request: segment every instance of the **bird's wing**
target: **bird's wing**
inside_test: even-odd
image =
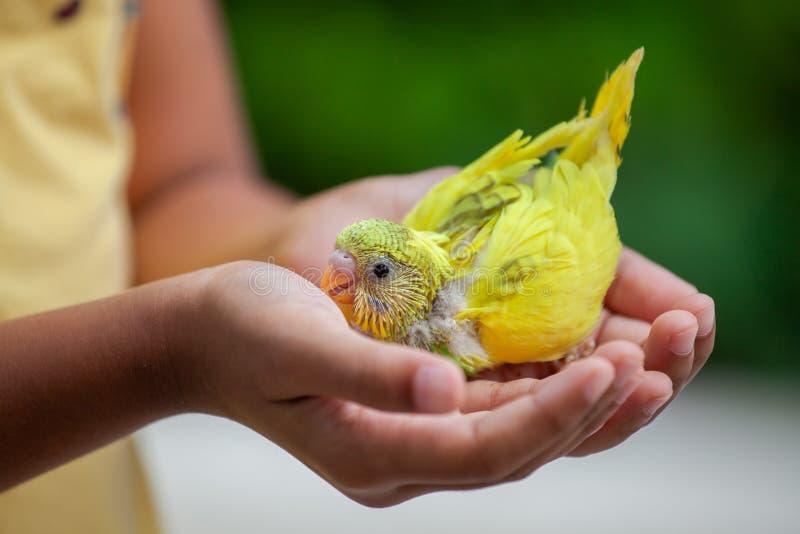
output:
[[[524,148],[530,141],[530,137],[524,138],[520,129],[458,173],[434,186],[406,217],[403,224],[413,229],[434,232],[448,237],[444,248],[449,251],[456,264],[468,264],[482,245],[497,217],[504,207],[516,201],[521,196],[517,180],[526,174],[539,160],[530,156]]]
[[[570,161],[579,166],[591,160],[600,174],[601,185],[607,196],[611,197],[616,181],[616,169],[621,163],[620,152],[630,128],[630,110],[634,93],[635,77],[644,55],[644,49],[638,49],[609,76],[599,90],[590,113],[587,118],[582,102],[577,116],[573,120],[554,126],[533,139],[527,149],[537,157],[554,150],[558,152],[558,159]],[[609,142],[613,150],[611,159],[606,158],[606,152],[597,147],[600,142]],[[598,156],[604,158],[602,164],[597,160]]]

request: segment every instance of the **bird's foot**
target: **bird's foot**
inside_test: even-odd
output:
[[[596,347],[596,343],[595,339],[590,337],[584,340],[565,355],[565,360],[569,363],[590,356],[594,351]]]
[[[454,354],[446,345],[442,344],[429,346],[428,349],[434,352],[441,354],[450,358],[460,366],[468,377],[472,377],[478,373],[494,366],[493,362],[487,358],[477,355],[469,355],[467,356]]]
[[[471,377],[479,373],[484,370],[491,368],[494,364],[489,360],[480,356],[458,356],[454,358],[457,364],[463,368],[467,376]]]
[[[551,362],[551,364],[555,372],[559,372],[571,363],[589,356],[593,353],[596,347],[596,342],[594,338],[591,337],[586,339],[571,349],[565,356],[558,360]]]

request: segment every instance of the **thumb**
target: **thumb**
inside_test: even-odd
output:
[[[344,332],[339,331],[332,341],[302,352],[303,356],[290,358],[292,366],[298,366],[294,371],[304,395],[315,395],[347,399],[382,410],[433,413],[445,413],[457,409],[463,397],[465,379],[463,373],[454,362],[427,352],[395,344],[377,341],[352,331]]]

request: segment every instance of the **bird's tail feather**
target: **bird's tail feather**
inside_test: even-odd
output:
[[[470,195],[497,193],[496,186],[515,182],[528,175],[530,170],[553,151],[560,151],[558,159],[571,161],[579,167],[588,162],[592,163],[606,198],[610,197],[616,181],[616,168],[619,164],[619,151],[627,135],[629,127],[628,117],[633,94],[634,78],[644,52],[641,47],[616,69],[600,88],[591,112],[588,116],[583,102],[575,119],[555,125],[532,140],[520,130],[516,131],[459,172],[436,185],[412,210],[404,220],[404,224],[416,229],[439,231],[442,223],[452,218],[454,206]],[[538,172],[550,171],[543,164]],[[495,195],[503,201],[503,195]]]
[[[552,150],[560,150],[559,159],[566,159],[580,166],[589,161],[604,167],[608,162],[607,149],[613,150],[613,166],[618,167],[621,161],[619,154],[630,128],[630,110],[633,97],[635,76],[644,54],[644,48],[639,48],[609,76],[599,90],[590,113],[587,118],[583,101],[576,117],[570,121],[560,123],[536,137],[524,148],[527,157],[543,157]],[[601,184],[609,197],[612,193],[616,179],[616,172],[600,172]]]
[[[619,152],[627,136],[630,126],[630,110],[633,97],[635,76],[644,54],[643,48],[638,48],[629,59],[621,64],[604,83],[599,90],[590,115],[591,122],[571,142],[562,153],[560,157],[570,160],[579,165],[590,159],[596,149],[595,141],[602,133],[607,132],[615,151],[616,164],[620,163]]]

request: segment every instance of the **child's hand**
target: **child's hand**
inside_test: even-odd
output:
[[[352,400],[381,409],[437,413],[452,411],[457,407],[463,393],[463,374],[451,361],[427,353],[379,343],[353,332],[333,302],[315,286],[300,276],[272,264],[253,262],[236,262],[181,277],[191,285],[187,295],[190,313],[178,319],[179,353],[189,355],[179,359],[179,368],[184,369],[187,399],[192,407],[240,419],[257,404],[266,401],[294,400],[310,395],[321,395]]]
[[[573,451],[572,455],[586,455],[616,446],[653,419],[674,399],[706,363],[714,347],[716,328],[714,300],[709,296],[698,292],[697,288],[665,269],[630,249],[624,249],[617,270],[617,276],[606,297],[606,315],[598,334],[598,343],[614,340],[628,340],[644,347],[646,376],[642,383],[602,429]]]
[[[620,260],[617,278],[607,297],[605,319],[598,332],[598,344],[616,340],[631,341],[645,348],[647,372],[641,385],[604,428],[574,450],[575,454],[587,454],[604,450],[619,444],[653,419],[682,389],[707,361],[714,346],[715,317],[713,300],[665,269],[629,249],[625,249]],[[382,218],[399,221],[434,184],[458,171],[455,167],[444,167],[406,176],[388,176],[361,180],[341,186],[314,196],[300,203],[291,210],[276,248],[277,261],[309,276],[314,282],[326,263],[336,234],[349,223],[366,218]],[[500,371],[484,375],[495,382],[469,383],[468,389],[491,390],[494,400],[508,401],[518,391],[527,391],[534,379],[542,377],[541,366],[525,364],[521,366],[505,366]]]
[[[282,268],[267,264],[238,262],[191,275],[172,337],[178,340],[176,365],[187,409],[201,410],[233,418],[273,440],[354,500],[373,506],[390,505],[430,491],[478,487],[524,477],[542,465],[572,450],[608,419],[619,404],[641,383],[643,353],[637,345],[623,342],[605,344],[599,357],[576,363],[563,372],[536,383],[529,391],[514,390],[514,399],[500,406],[491,407],[491,391],[477,387],[466,389],[461,371],[447,359],[401,346],[374,341],[351,330],[333,303],[312,284]],[[462,414],[456,408],[482,405],[481,411]]]

